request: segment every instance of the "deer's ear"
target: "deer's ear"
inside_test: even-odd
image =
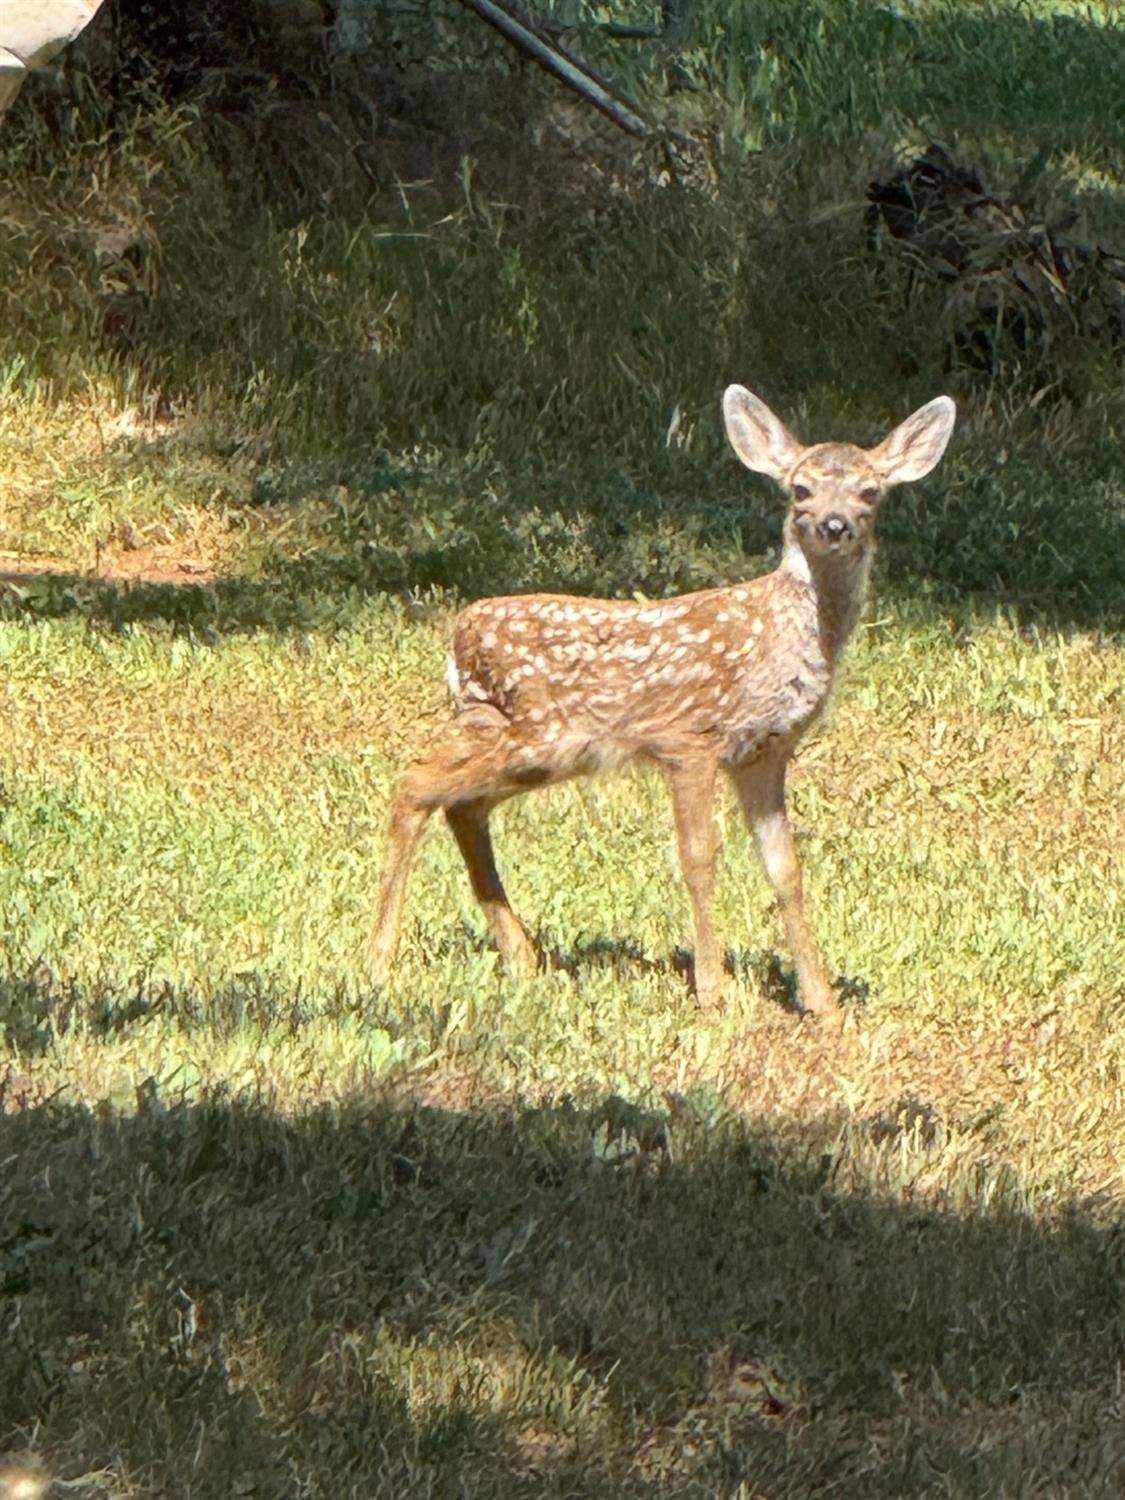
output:
[[[957,410],[952,399],[943,395],[924,405],[893,430],[885,440],[869,453],[888,486],[920,479],[930,472],[942,457],[952,432]]]
[[[725,390],[722,405],[726,433],[739,459],[751,470],[769,475],[780,482],[784,482],[805,450],[791,435],[763,401],[741,385],[731,385]]]

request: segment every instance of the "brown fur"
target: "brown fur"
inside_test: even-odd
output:
[[[696,990],[702,1002],[715,1000],[723,970],[710,915],[717,850],[712,808],[718,771],[730,775],[781,906],[805,1008],[828,1012],[837,1007],[804,912],[801,874],[785,811],[785,772],[798,741],[825,707],[840,655],[862,607],[872,552],[874,511],[891,483],[919,478],[938,462],[953,426],[954,404],[943,396],[921,408],[872,451],[838,443],[802,448],[758,397],[733,385],[723,399],[728,435],[744,464],[779,480],[791,494],[782,561],[777,571],[756,580],[661,601],[639,603],[541,595],[486,599],[467,607],[455,625],[450,673],[459,711],[425,755],[405,772],[395,793],[371,947],[374,977],[385,980],[395,953],[408,873],[425,823],[435,808],[443,809],[466,863],[473,889],[505,961],[518,970],[534,969],[535,949],[507,900],[493,857],[487,819],[497,804],[530,788],[640,759],[659,766],[669,785],[683,873],[694,913]]]

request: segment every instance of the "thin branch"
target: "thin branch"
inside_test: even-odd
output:
[[[587,64],[555,43],[548,40],[493,0],[462,0],[513,43],[596,107],[621,129],[638,136],[647,136],[651,130],[644,120],[617,97],[594,74]]]

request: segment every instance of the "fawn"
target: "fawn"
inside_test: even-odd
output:
[[[719,769],[730,775],[779,903],[796,967],[800,1003],[808,1012],[835,1012],[837,1004],[804,912],[801,872],[785,809],[785,771],[798,742],[825,708],[841,653],[864,604],[877,507],[892,484],[922,479],[941,459],[955,422],[955,404],[942,395],[920,408],[871,450],[843,443],[800,445],[759,397],[735,384],[722,397],[726,433],[742,464],[779,482],[790,495],[780,565],[773,573],[750,581],[652,602],[607,601],[541,594],[483,599],[466,608],[456,622],[447,674],[458,711],[424,756],[404,773],[394,795],[370,951],[373,977],[385,981],[394,957],[407,878],[424,825],[435,809],[442,808],[465,861],[475,895],[507,966],[524,973],[535,968],[535,947],[509,904],[494,861],[488,818],[498,803],[533,788],[639,759],[657,764],[666,776],[694,924],[696,993],[701,1005],[715,1002],[724,970],[711,914],[717,850],[712,804]]]

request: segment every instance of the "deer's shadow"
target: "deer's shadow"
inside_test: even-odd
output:
[[[631,975],[677,975],[695,997],[695,959],[690,951],[678,945],[663,956],[652,956],[631,939],[600,937],[564,946],[558,943],[537,943],[541,968],[561,972],[577,982],[584,974],[609,970],[625,978]],[[778,951],[771,949],[725,949],[723,970],[729,978],[755,986],[769,1003],[798,1017],[807,1014],[799,999],[795,974]],[[859,1009],[869,997],[869,984],[861,977],[837,975],[831,983],[841,1006]]]

